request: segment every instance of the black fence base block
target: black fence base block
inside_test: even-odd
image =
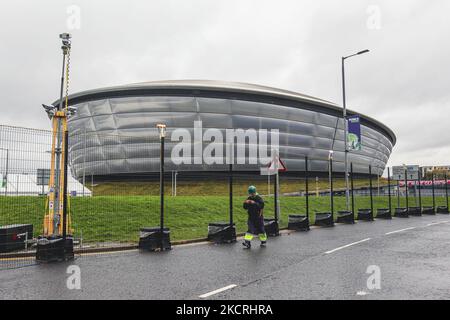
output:
[[[438,206],[437,209],[437,213],[440,214],[449,214],[449,210],[447,206]]]
[[[333,215],[330,213],[316,213],[315,218],[315,226],[327,227],[331,227],[335,225],[334,224]]]
[[[305,215],[289,215],[288,220],[288,229],[290,230],[303,231],[309,231],[310,229],[309,222],[309,218]]]
[[[264,218],[264,226],[267,236],[271,237],[275,237],[280,235],[279,230],[279,225],[276,219],[272,218]]]
[[[68,261],[74,259],[73,243],[73,237],[68,235],[64,241],[63,236],[49,236],[47,237],[41,236],[37,238],[36,261],[43,263],[57,262]]]
[[[396,208],[394,214],[395,217],[400,218],[409,218],[409,216],[408,209],[406,208]]]
[[[19,250],[25,249],[25,243],[26,239],[33,239],[33,225],[29,224],[15,224],[11,225],[0,226],[0,253],[4,253]]]
[[[436,214],[435,209],[436,208],[432,207],[426,206],[428,207],[423,207],[422,210],[422,214],[427,215],[434,215]]]
[[[377,209],[377,214],[376,218],[379,219],[392,219],[392,215],[390,210],[389,209],[381,208],[379,209]]]
[[[357,218],[358,220],[363,221],[374,221],[373,213],[371,209],[359,209],[358,211]]]
[[[217,222],[213,223],[209,223],[208,228],[208,235],[207,239],[217,244],[230,243],[236,242],[236,228],[234,222],[231,226],[229,222]]]
[[[171,250],[170,233],[169,228],[164,228],[162,233],[160,227],[150,227],[146,228],[141,228],[140,231],[139,243],[138,248],[142,250],[151,251],[160,251]]]
[[[339,223],[350,224],[354,224],[355,222],[354,216],[353,212],[349,211],[338,211],[337,216],[336,222]]]
[[[410,216],[422,216],[422,211],[420,207],[410,207],[408,210]]]

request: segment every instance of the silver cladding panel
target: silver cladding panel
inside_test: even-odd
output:
[[[344,172],[344,124],[342,119],[323,113],[302,109],[265,103],[239,100],[195,97],[151,96],[111,98],[77,104],[77,114],[69,119],[71,167],[75,177],[79,178],[83,175],[108,175],[153,172],[159,172],[159,156],[158,133],[155,127],[158,122],[167,124],[166,163],[166,170],[185,170],[200,171],[227,170],[225,165],[189,165],[175,166],[170,159],[171,149],[177,143],[169,141],[172,130],[178,128],[187,128],[192,131],[194,121],[202,120],[204,130],[208,128],[219,128],[224,132],[226,128],[257,129],[280,129],[280,154],[289,171],[304,171],[304,155],[310,157],[310,170],[327,172],[328,168],[327,157],[332,144],[336,123],[338,127],[334,148],[334,171]],[[354,172],[367,173],[369,164],[373,166],[373,173],[382,174],[393,147],[392,141],[380,132],[362,125],[362,151],[349,153],[349,161],[354,163]],[[259,166],[251,165],[238,165],[234,170],[259,170]]]

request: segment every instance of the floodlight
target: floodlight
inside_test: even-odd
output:
[[[158,128],[160,136],[160,138],[164,138],[166,133],[166,125],[164,124],[157,124],[156,127]]]
[[[333,150],[329,150],[329,159],[332,159],[333,157],[334,150],[333,152]]]

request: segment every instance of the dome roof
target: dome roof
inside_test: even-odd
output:
[[[248,99],[257,98],[268,103],[275,103],[281,100],[287,102],[292,101],[305,103],[316,107],[330,113],[337,115],[342,115],[342,108],[337,104],[318,98],[286,90],[254,84],[213,80],[164,80],[160,81],[156,81],[136,83],[89,90],[69,95],[69,105],[73,105],[88,101],[117,97],[124,97],[148,95],[176,95],[180,96],[184,95],[197,96],[207,95],[208,96],[220,94],[222,98],[232,98],[237,99],[244,96]],[[394,145],[396,142],[396,137],[392,130],[380,122],[372,118],[347,109],[348,115],[359,114],[361,118],[361,121],[384,132],[389,137]],[[58,100],[52,104],[56,105],[60,102]]]

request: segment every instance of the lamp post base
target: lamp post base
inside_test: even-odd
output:
[[[305,215],[289,215],[288,220],[288,229],[290,230],[303,231],[308,231],[310,230],[309,221],[308,217]]]
[[[317,226],[328,227],[332,227],[334,226],[334,222],[333,215],[329,212],[325,213],[316,213],[315,220],[315,225]]]
[[[40,236],[37,240],[36,261],[46,263],[52,262],[56,262],[69,261],[74,259],[73,242],[73,238],[70,234],[65,240],[62,236]]]
[[[387,208],[379,208],[381,209],[377,209],[377,214],[376,218],[379,219],[385,219],[389,220],[393,218],[392,217],[391,211]]]
[[[358,211],[357,218],[358,220],[363,221],[374,221],[373,213],[371,209],[359,209]]]
[[[208,228],[208,235],[207,239],[217,244],[227,243],[231,243],[236,242],[236,231],[235,224],[230,225],[230,222],[216,222],[214,223],[209,223]]]
[[[264,227],[267,235],[271,237],[275,237],[280,235],[279,230],[279,226],[277,220],[273,218],[264,218]]]
[[[396,208],[395,211],[394,216],[398,218],[409,218],[409,215],[408,208]]]
[[[438,207],[437,208],[437,213],[442,214],[449,214],[449,210],[447,206],[440,206]]]
[[[140,229],[139,246],[138,244],[139,249],[147,251],[160,251],[171,250],[170,233],[169,228],[164,228],[161,234],[161,227],[145,227]]]
[[[408,212],[409,210],[409,215],[414,216],[422,216],[422,211],[420,207],[409,207]]]
[[[422,214],[427,215],[434,215],[436,214],[435,209],[436,208],[432,207],[426,206],[428,207],[423,207],[422,210]]]
[[[337,217],[336,222],[339,223],[349,224],[353,224],[355,223],[354,216],[353,212],[349,211],[340,211],[337,213]]]

